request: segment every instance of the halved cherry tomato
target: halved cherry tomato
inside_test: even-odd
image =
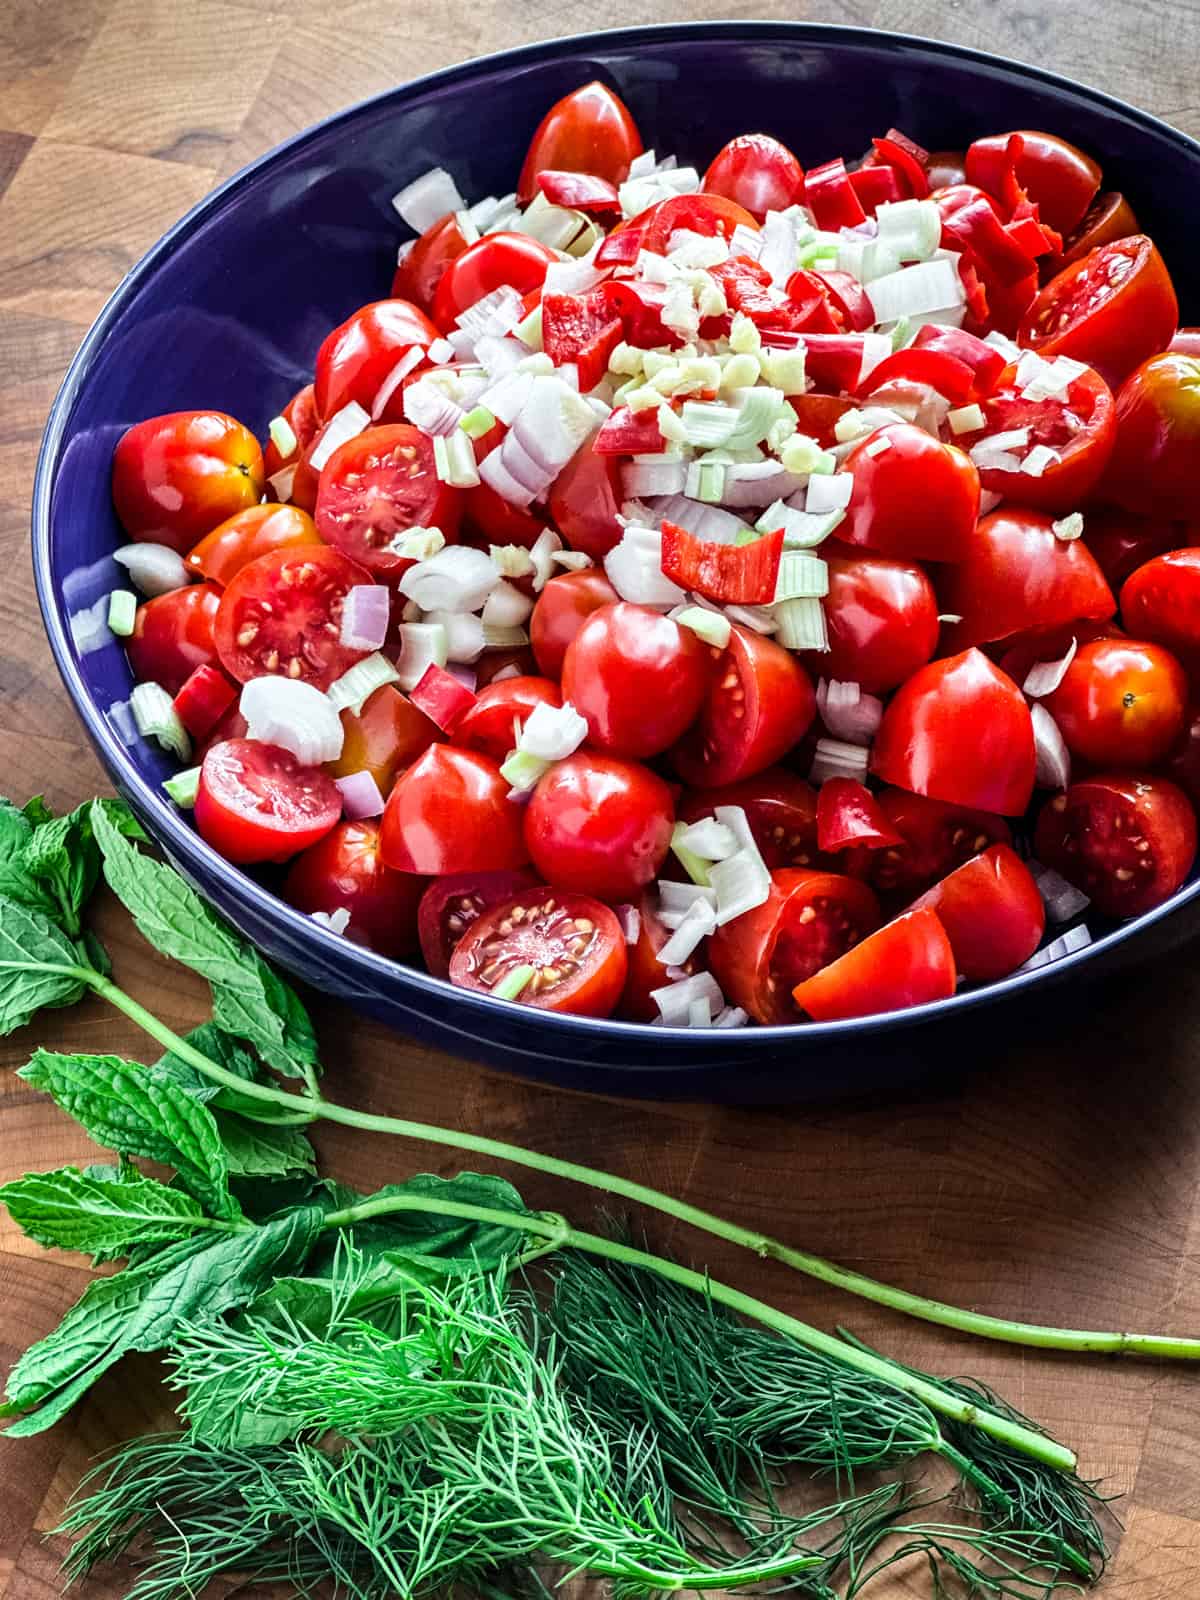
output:
[[[1189,681],[1178,659],[1160,645],[1110,638],[1085,644],[1078,650],[1058,687],[1044,700],[1072,755],[1097,766],[1121,768],[1152,767],[1171,749],[1183,730]]]
[[[823,783],[819,793],[817,819],[817,843],[822,852],[831,853],[860,848],[871,850],[901,846],[903,840],[866,786],[852,779],[833,777]]]
[[[741,545],[724,544],[702,539],[669,521],[663,520],[661,568],[664,575],[681,587],[718,602],[747,605],[768,604],[774,599],[783,547],[783,532],[781,528]]]
[[[622,601],[593,611],[584,621],[567,649],[562,671],[562,694],[587,721],[589,742],[598,750],[635,759],[646,759],[667,749],[679,739],[698,716],[708,690],[716,654],[692,630],[653,610]]]
[[[460,873],[438,876],[425,888],[419,904],[417,923],[421,952],[430,973],[437,977],[448,977],[450,960],[455,948],[472,924],[488,909],[512,898],[517,892],[537,884],[537,877],[529,868],[510,871]]]
[[[453,542],[461,515],[461,491],[442,482],[437,475],[431,439],[409,423],[368,429],[344,443],[330,458],[322,472],[316,510],[316,526],[322,537],[361,565],[382,576],[402,573],[411,563],[388,548],[394,539],[413,527],[436,527]]]
[[[462,491],[462,521],[470,533],[497,545],[515,544],[530,549],[545,530],[546,524],[535,512],[535,508],[525,509],[512,505],[485,482]]]
[[[454,743],[465,748],[480,750],[501,763],[516,746],[516,733],[539,704],[559,708],[563,698],[556,684],[547,678],[523,675],[491,683],[478,693],[472,706],[457,722],[453,731]]]
[[[530,641],[539,668],[549,678],[558,679],[561,675],[567,650],[588,616],[602,607],[616,603],[619,597],[600,568],[588,568],[553,578],[546,584],[537,600],[529,622]]]
[[[345,777],[366,770],[374,779],[382,795],[387,796],[400,772],[410,765],[440,737],[437,728],[409,699],[392,685],[388,684],[374,690],[358,713],[346,708],[340,714],[344,732],[342,752],[337,759],[327,764],[326,769],[333,777]]]
[[[620,998],[627,972],[626,945],[619,925],[610,908],[585,894],[563,892],[555,887],[534,887],[486,911],[474,921],[450,958],[450,982],[468,989],[490,992],[510,973],[525,966],[534,970],[516,998],[523,1004],[556,1012],[598,1017],[608,1017]]]
[[[1131,373],[1118,393],[1116,405],[1116,440],[1103,485],[1103,494],[1133,511],[1166,518],[1194,518],[1197,512],[1197,468],[1200,461],[1200,357],[1168,352],[1149,359]]]
[[[1187,877],[1195,857],[1197,837],[1195,812],[1183,791],[1167,779],[1126,774],[1092,776],[1046,802],[1039,815],[1035,835],[1036,856],[1088,895],[1099,912],[1114,917],[1139,916],[1173,895]]]
[[[548,267],[559,259],[556,252],[529,235],[499,230],[483,236],[447,265],[434,296],[432,319],[444,334],[453,328],[459,315],[486,295],[501,287],[511,287],[523,296],[542,287]]]
[[[402,388],[398,381],[382,406],[378,398],[400,360],[414,348],[425,350],[437,337],[437,330],[422,311],[405,299],[387,299],[366,304],[327,335],[316,356],[314,396],[319,413],[328,419],[353,401],[363,408],[374,421],[397,420],[403,417]]]
[[[667,986],[672,982],[657,954],[672,934],[661,921],[658,912],[658,892],[652,887],[643,891],[636,905],[639,917],[638,936],[634,943],[626,946],[628,964],[626,980],[618,1008],[619,1014],[628,1020],[650,1022],[661,1014],[651,995],[654,990]],[[699,969],[701,951],[697,951],[681,967],[689,976]]]
[[[1156,556],[1186,544],[1188,531],[1182,524],[1159,518],[1137,516],[1119,507],[1102,506],[1089,509],[1085,519],[1084,540],[1115,594],[1134,570]]]
[[[611,353],[622,338],[623,324],[602,289],[582,294],[555,293],[542,296],[542,330],[544,351],[556,366],[573,362],[577,367],[580,391],[587,393],[604,377]]]
[[[1048,225],[1059,233],[1067,234],[1081,222],[1100,186],[1102,173],[1098,164],[1077,147],[1053,135],[1031,130],[1021,130],[1015,162],[1015,177]],[[965,160],[966,179],[1002,199],[1001,184],[1003,171],[1009,163],[1009,134],[997,134],[978,139],[968,147]]]
[[[716,806],[737,806],[743,808],[750,830],[768,868],[797,868],[818,865],[817,834],[817,793],[813,786],[796,774],[782,768],[772,768],[743,781],[718,788],[686,791],[676,806],[681,821],[691,823],[712,815]]]
[[[879,925],[880,913],[876,897],[864,883],[838,873],[786,870],[773,871],[770,893],[764,903],[720,926],[707,942],[711,968],[728,1001],[745,1009],[756,1021],[770,1025],[797,1021],[799,1015],[791,997],[793,988],[858,944]]]
[[[198,831],[225,859],[236,864],[283,861],[316,843],[334,827],[341,815],[342,799],[332,779],[319,769],[301,767],[291,753],[273,744],[236,738],[211,746],[203,760],[194,814]]]
[[[622,499],[619,468],[612,458],[596,453],[590,440],[582,449],[578,450],[551,485],[548,502],[551,521],[571,548],[581,551],[598,561],[621,540],[623,530],[617,519]]]
[[[216,663],[218,647],[215,631],[222,592],[214,585],[206,583],[184,587],[146,601],[137,608],[133,634],[126,641],[127,655],[137,681],[158,683],[171,695],[176,695],[194,670],[201,665]]]
[[[118,441],[113,456],[112,492],[118,518],[131,540],[163,543],[183,555],[217,524],[260,500],[264,481],[263,457],[257,439],[235,418],[218,411],[184,411],[157,416],[131,426]]]
[[[1093,366],[1114,389],[1142,360],[1165,349],[1177,325],[1178,305],[1169,274],[1153,242],[1144,235],[1135,235],[1106,245],[1064,269],[1044,287],[1022,322],[1017,341],[1047,356],[1063,354]]]
[[[900,687],[886,708],[872,751],[872,771],[886,782],[936,799],[1009,816],[1022,814],[1032,795],[1035,765],[1034,733],[1028,706],[1018,686],[977,649],[928,664]]]
[[[268,502],[245,509],[220,524],[201,540],[186,557],[186,566],[223,587],[249,562],[276,549],[323,543],[311,517],[298,506]]]
[[[196,740],[205,740],[238,699],[239,689],[218,666],[204,663],[193,670],[174,698],[173,702],[175,711],[188,733]]]
[[[301,456],[310,444],[321,425],[321,418],[316,408],[313,385],[308,384],[294,394],[280,414],[288,424],[296,441],[295,447],[285,457],[269,436],[264,449],[264,473],[268,479],[286,466],[298,463]]]
[[[803,200],[804,172],[793,153],[779,141],[767,134],[750,133],[737,136],[722,147],[705,173],[702,187],[705,192],[718,194],[742,206],[761,222],[768,211],[782,211]]]
[[[937,589],[943,610],[962,619],[944,626],[942,649],[956,651],[1033,628],[1045,628],[1082,619],[1105,620],[1113,615],[1116,605],[1105,579],[1082,539],[1062,540],[1054,534],[1051,514],[1014,507],[995,511],[980,519],[966,560],[942,573]]]
[[[1195,357],[1200,357],[1200,328],[1182,327],[1177,330],[1168,347],[1171,352],[1183,354]]]
[[[994,843],[1011,843],[1011,830],[1001,816],[950,804],[891,787],[880,792],[877,798],[881,810],[901,835],[903,844],[879,851],[871,860],[870,878],[875,887],[884,892],[912,894],[924,889]]]
[[[500,774],[496,762],[485,755],[446,744],[432,744],[397,779],[389,795],[382,822],[380,847],[385,864],[399,871],[429,875],[452,872],[508,870],[523,865],[529,858],[522,837],[522,807],[508,798],[509,784]]]
[[[656,877],[668,851],[674,818],[671,790],[665,782],[645,766],[583,750],[553,765],[539,782],[525,810],[525,841],[534,864],[544,877],[562,889],[590,895],[612,904],[635,900],[643,887]]]
[[[411,874],[394,872],[384,865],[379,854],[379,823],[374,820],[341,821],[317,843],[306,849],[291,865],[281,892],[284,899],[301,911],[333,913],[343,908],[351,914],[343,935],[352,942],[397,960],[413,953],[417,947],[417,909],[425,881]]]
[[[1200,548],[1189,547],[1171,551],[1155,558],[1137,569],[1125,582],[1120,595],[1121,616],[1125,627],[1137,636],[1164,645],[1181,659],[1190,673],[1200,672]]]
[[[901,1010],[947,998],[954,993],[957,976],[951,943],[935,911],[925,908],[905,913],[793,989],[793,1003],[815,1021],[829,1021]]]
[[[805,657],[812,669],[830,678],[858,683],[865,692],[881,694],[897,686],[933,657],[938,638],[938,607],[933,587],[920,565],[835,546],[832,542],[821,550],[828,570],[829,592],[824,604],[829,640],[829,651]]]
[[[772,765],[803,737],[814,719],[816,704],[812,682],[794,656],[770,639],[735,625],[727,648],[715,668],[712,685],[698,721],[671,753],[674,766],[684,782],[696,787],[712,787],[750,778]]]
[[[240,682],[275,673],[302,680],[324,690],[368,652],[343,645],[339,637],[342,606],[350,588],[371,583],[370,574],[336,549],[317,546],[276,550],[244,566],[221,595],[215,621],[216,650],[226,671]]]
[[[1065,266],[1076,262],[1103,245],[1134,235],[1140,231],[1133,209],[1121,192],[1110,191],[1099,194],[1091,204],[1080,223],[1064,237],[1062,254],[1045,257],[1042,268],[1044,282]]]
[[[1008,845],[998,843],[953,871],[914,903],[911,910],[927,908],[936,912],[949,938],[958,974],[969,979],[992,982],[1015,971],[1035,952],[1045,929],[1045,907],[1036,882],[1027,867]]]
[[[644,150],[635,121],[622,100],[604,84],[595,80],[569,93],[553,105],[536,128],[522,166],[517,187],[519,203],[526,206],[537,192],[537,175],[545,169],[590,173],[617,185],[627,178],[631,161]]]
[[[853,492],[837,536],[842,542],[906,560],[953,562],[964,560],[970,549],[979,509],[980,488],[978,471],[966,453],[907,423],[896,423],[877,430],[851,451],[842,467],[853,474]],[[886,439],[887,448],[877,448]]]
[[[391,288],[392,298],[409,301],[426,312],[430,311],[439,282],[450,264],[468,249],[468,241],[459,223],[457,213],[450,212],[427,228],[413,243],[397,265]]]

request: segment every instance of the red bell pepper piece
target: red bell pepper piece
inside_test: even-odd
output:
[[[895,170],[891,165],[865,165],[847,174],[850,184],[868,216],[874,216],[877,206],[883,203],[894,203],[906,197]]]
[[[833,853],[852,848],[878,849],[898,846],[904,843],[871,792],[861,783],[852,779],[835,777],[826,780],[820,787],[817,811],[817,846],[822,853]]]
[[[862,331],[872,327],[875,321],[875,313],[865,289],[858,279],[848,272],[832,269],[827,270],[821,269],[816,274],[824,284],[835,312],[842,316],[845,326],[852,331]]]
[[[631,223],[608,234],[598,247],[593,263],[599,268],[635,265],[641,248],[644,230],[641,226]]]
[[[634,412],[627,406],[620,406],[613,410],[591,442],[592,451],[601,455],[636,455],[661,452],[667,445],[659,427],[657,408]]]
[[[1035,214],[1036,207],[1028,214],[1015,218],[1006,225],[1005,231],[1032,260],[1041,255],[1056,252],[1061,249],[1061,236],[1041,222]]]
[[[237,699],[240,690],[220,669],[210,664],[204,664],[196,667],[185,681],[173,700],[174,708],[186,730],[199,742],[205,739]]]
[[[448,734],[467,711],[476,704],[477,696],[452,674],[435,664],[431,664],[409,695],[410,702],[421,711],[443,732]]]
[[[580,391],[586,393],[600,381],[607,369],[608,359],[623,334],[623,322],[600,287],[585,294],[542,294],[542,334],[544,351],[556,365],[574,361],[578,366]]]
[[[666,304],[667,291],[665,286],[640,279],[608,280],[593,292],[603,296],[613,314],[620,318],[626,341],[640,348],[652,348],[663,345],[677,348],[685,342],[677,332],[663,324],[662,314]]]
[[[942,210],[942,243],[966,253],[986,281],[1006,285],[1018,282],[1029,274],[1032,258],[1017,240],[1009,235],[986,196],[981,193],[948,213]]]
[[[665,576],[682,587],[719,603],[768,604],[774,599],[784,538],[782,529],[762,535],[748,544],[735,545],[703,540],[665,519],[662,525],[662,551],[661,568]]]
[[[544,170],[538,173],[536,180],[545,198],[552,204],[578,210],[594,216],[621,215],[621,205],[616,187],[605,179],[595,175],[581,172],[554,170]]]
[[[804,177],[805,201],[819,228],[832,231],[845,227],[857,226],[866,220],[866,213],[849,180],[844,160],[840,157],[809,170]]]
[[[1002,352],[978,337],[962,329],[934,324],[926,324],[919,330],[911,348],[934,350],[950,355],[972,368],[975,375],[975,392],[981,395],[991,393],[1007,362]]]
[[[953,355],[943,351],[913,346],[896,352],[879,363],[858,386],[860,395],[869,395],[887,384],[899,382],[929,385],[950,401],[959,403],[967,399],[975,387],[975,373],[971,366]]]
[[[865,347],[863,333],[805,333],[802,338],[793,337],[792,344],[802,343],[806,351],[806,373],[818,390],[827,393],[853,393],[858,387],[862,371]],[[764,335],[764,344],[777,347],[780,342],[774,335]]]
[[[891,169],[895,170],[906,195],[915,198],[926,198],[930,192],[928,176],[929,155],[927,151],[893,127],[883,138],[874,138],[872,142],[876,156]]]
[[[791,275],[785,286],[790,309],[790,319],[782,325],[798,332],[824,334],[841,332],[841,320],[832,303],[828,286],[823,278],[816,273],[801,269]]]

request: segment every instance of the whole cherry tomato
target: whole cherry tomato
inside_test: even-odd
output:
[[[881,694],[897,686],[933,656],[938,640],[938,607],[933,587],[923,569],[915,564],[831,545],[821,549],[828,570],[829,592],[824,605],[830,649],[806,658],[813,670],[836,680],[857,682],[866,693]]]
[[[523,296],[541,288],[549,266],[559,259],[555,251],[528,235],[499,230],[483,236],[447,265],[438,285],[433,304],[433,321],[444,334],[453,329],[459,315],[486,295],[501,287],[511,287]]]
[[[315,404],[313,385],[308,383],[292,397],[280,414],[292,431],[296,443],[285,456],[269,435],[264,450],[264,471],[268,479],[286,467],[298,465],[301,456],[311,443],[321,425],[321,419]]]
[[[529,858],[522,837],[522,807],[508,798],[509,786],[493,760],[479,753],[444,744],[433,744],[396,780],[388,799],[381,826],[380,851],[385,864],[399,871],[433,876],[451,872],[511,870],[524,864]]]
[[[1160,645],[1121,639],[1106,639],[1086,643],[1078,650],[1058,687],[1042,701],[1056,722],[1072,755],[1097,766],[1129,769],[1154,766],[1175,744],[1183,730],[1188,691],[1187,678],[1178,660]]]
[[[339,713],[344,732],[341,755],[325,766],[333,777],[345,777],[361,771],[370,772],[383,796],[388,795],[398,775],[441,737],[432,721],[392,684],[385,684],[371,694],[357,713],[348,708]]]
[[[598,1017],[608,1016],[620,999],[627,973],[626,945],[619,925],[610,908],[590,896],[542,886],[525,890],[486,911],[473,922],[450,959],[449,980],[458,986],[490,993],[514,971],[533,969],[516,997],[522,1004],[556,1012]]]
[[[1015,971],[1035,952],[1045,929],[1045,907],[1036,882],[1026,865],[1008,845],[997,844],[957,868],[915,902],[912,909],[928,908],[936,912],[949,938],[957,971],[963,977],[979,981],[994,981]]]
[[[899,688],[886,708],[873,747],[871,769],[887,783],[954,804],[1012,816],[1022,814],[1031,799],[1035,767],[1034,731],[1028,706],[1018,686],[979,651],[974,649],[928,664]]]
[[[537,195],[537,175],[544,170],[586,172],[618,185],[626,179],[632,160],[643,151],[642,141],[633,117],[621,99],[603,83],[594,80],[569,93],[553,105],[537,127],[522,166],[517,187],[518,201],[524,206]]]
[[[333,453],[322,472],[314,519],[322,538],[361,565],[384,577],[402,573],[411,563],[388,547],[411,528],[438,528],[450,543],[455,539],[461,514],[461,491],[441,481],[437,474],[432,440],[410,423],[370,428],[352,438]]]
[[[434,223],[419,236],[398,262],[391,287],[392,298],[410,302],[427,312],[431,309],[436,290],[447,267],[468,249],[468,241],[462,230],[456,213],[450,212]]]
[[[263,457],[256,438],[239,422],[221,411],[193,411],[164,414],[133,425],[119,439],[113,457],[112,493],[118,517],[131,540],[161,543],[184,554],[221,521],[260,501],[264,480]]]
[[[924,889],[994,843],[1011,843],[1011,830],[1003,818],[992,813],[952,805],[900,789],[888,788],[878,793],[879,806],[904,841],[902,845],[879,851],[870,862],[870,881],[882,892],[910,895]]]
[[[215,620],[216,648],[226,672],[241,683],[262,675],[283,674],[325,689],[367,653],[340,643],[341,610],[349,589],[371,583],[370,575],[337,550],[315,546],[273,551],[244,566],[224,591]]]
[[[951,943],[936,913],[927,908],[907,912],[874,933],[843,956],[793,988],[793,1001],[800,1011],[819,1022],[901,1010],[947,998],[954,993],[957,976]]]
[[[1021,142],[1015,161],[1015,179],[1038,209],[1040,218],[1058,233],[1067,234],[1081,222],[1100,186],[1102,174],[1098,164],[1077,147],[1053,135],[1033,130],[1021,130],[1016,136]],[[1009,163],[1009,142],[1013,134],[995,134],[974,141],[967,149],[965,164],[967,180],[1003,199],[1003,175]]]
[[[800,1017],[791,995],[794,987],[849,950],[879,925],[880,910],[873,892],[862,882],[837,873],[785,870],[773,872],[769,897],[760,905],[719,927],[709,940],[708,953],[712,971],[728,1000],[746,1010],[756,1021],[766,1024],[790,1023]]]
[[[980,520],[967,559],[941,574],[937,592],[944,612],[962,619],[944,626],[942,650],[957,650],[1035,628],[1044,628],[1085,619],[1108,619],[1116,609],[1111,591],[1083,539],[1065,540],[1055,536],[1051,514],[1012,507],[994,511]]]
[[[768,211],[782,211],[803,200],[803,170],[793,153],[783,144],[767,134],[749,133],[734,138],[721,149],[708,168],[703,181],[703,191],[720,195],[742,206],[761,222]]]
[[[1200,806],[1200,703],[1193,701],[1185,716],[1184,728],[1174,749],[1163,764],[1163,772],[1185,792],[1194,807]]]
[[[1102,506],[1089,509],[1086,515],[1083,539],[1115,594],[1133,571],[1154,557],[1187,543],[1187,530],[1183,525],[1162,518],[1137,516],[1119,507]]]
[[[660,753],[681,737],[699,713],[707,692],[715,653],[691,630],[649,608],[622,602],[595,610],[587,617],[566,652],[562,675],[563,695],[587,721],[591,745],[612,754],[641,760]]]
[[[588,894],[612,904],[635,900],[643,887],[657,876],[668,851],[674,818],[672,795],[668,785],[647,767],[583,750],[553,765],[539,782],[525,812],[525,841],[534,865],[547,880],[562,890]]]
[[[276,549],[322,544],[311,516],[296,506],[268,502],[245,509],[220,524],[201,540],[186,557],[186,565],[205,578],[224,587],[249,562]]]
[[[601,568],[589,568],[552,578],[544,587],[536,602],[529,624],[531,645],[539,667],[546,676],[557,680],[561,675],[567,650],[588,616],[602,607],[615,603],[619,598]]]
[[[342,809],[342,798],[332,779],[319,769],[301,767],[292,754],[278,746],[255,740],[235,739],[213,745],[203,758],[194,815],[200,836],[230,862],[244,864],[286,860],[316,843],[336,825]]]
[[[1066,355],[1094,367],[1114,389],[1138,363],[1166,348],[1177,325],[1178,304],[1167,268],[1152,241],[1144,235],[1135,235],[1106,245],[1065,268],[1043,288],[1021,324],[1017,342],[1037,350],[1044,356]]]
[[[379,822],[372,820],[341,821],[317,843],[306,849],[291,865],[282,889],[283,898],[301,911],[333,913],[343,908],[351,914],[343,935],[351,941],[394,959],[410,956],[417,947],[417,909],[425,881],[411,874],[394,872],[384,865],[379,854]]]
[[[812,785],[794,773],[781,768],[771,768],[743,781],[718,788],[687,791],[677,805],[680,820],[691,823],[712,815],[717,806],[738,806],[744,810],[752,835],[769,869],[811,867],[820,861],[817,846],[817,795]]]
[[[619,463],[614,457],[596,453],[590,440],[572,458],[556,478],[550,489],[548,503],[551,520],[571,548],[581,551],[598,561],[621,541],[623,530],[617,519],[622,500]]]
[[[975,464],[957,447],[943,443],[910,423],[895,423],[878,430],[852,449],[842,468],[853,475],[853,489],[844,520],[837,531],[840,542],[904,560],[957,562],[968,554],[979,510],[980,482]]]
[[[400,360],[416,347],[424,351],[437,337],[437,330],[422,311],[405,299],[390,299],[368,303],[328,334],[317,353],[314,389],[315,404],[320,415],[328,419],[352,402],[359,404],[374,421],[400,420],[403,416],[402,387],[398,381],[380,404],[380,395]]]
[[[1088,895],[1100,913],[1118,918],[1139,915],[1164,902],[1184,883],[1194,861],[1197,837],[1195,812],[1183,791],[1167,779],[1127,774],[1088,777],[1045,803],[1038,818],[1034,840],[1037,857]]]
[[[537,877],[529,868],[508,871],[448,874],[435,878],[423,892],[418,910],[418,932],[422,954],[429,972],[436,977],[448,977],[450,960],[455,948],[470,927],[485,910],[511,899],[518,891],[537,884]]]
[[[1164,645],[1181,659],[1190,673],[1200,672],[1200,548],[1189,547],[1171,551],[1153,559],[1137,569],[1125,582],[1120,595],[1121,616],[1125,627],[1137,636]]]
[[[1169,352],[1150,358],[1129,375],[1119,392],[1116,405],[1116,441],[1103,486],[1103,494],[1135,512],[1166,518],[1195,517],[1196,509],[1197,466],[1200,461],[1200,357]]]
[[[215,628],[222,592],[214,585],[205,583],[181,588],[144,602],[137,610],[133,634],[126,641],[127,654],[135,677],[140,681],[158,683],[172,696],[176,695],[196,667],[217,662]]]
[[[1183,354],[1195,357],[1200,357],[1200,328],[1182,327],[1177,330],[1168,347],[1171,352]]]
[[[671,759],[683,782],[695,787],[714,787],[749,778],[771,766],[805,735],[814,718],[816,701],[811,680],[794,656],[770,639],[735,625],[727,648],[716,665],[708,695],[697,722],[674,749]]]
[[[480,750],[501,763],[516,746],[516,730],[540,704],[558,709],[563,703],[557,684],[547,678],[522,675],[491,683],[479,692],[475,702],[453,726],[453,742],[465,748]]]
[[[1140,231],[1135,214],[1122,193],[1114,191],[1100,193],[1091,204],[1080,223],[1064,237],[1062,254],[1042,257],[1042,275],[1044,281],[1066,266],[1076,262],[1103,245],[1134,235]]]

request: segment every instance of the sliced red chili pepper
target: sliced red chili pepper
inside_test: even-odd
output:
[[[972,368],[954,355],[938,350],[913,346],[894,353],[875,366],[859,386],[859,394],[867,395],[890,383],[897,382],[927,384],[951,401],[961,402],[971,394],[975,385],[975,374]]]
[[[662,523],[662,573],[681,587],[720,603],[767,604],[774,599],[783,543],[783,529],[765,534],[745,545],[722,544],[703,540],[668,521]]]
[[[863,208],[869,216],[874,216],[877,206],[884,203],[895,203],[906,197],[893,166],[881,164],[863,165],[848,174],[849,182]]]
[[[591,442],[591,449],[599,455],[644,454],[662,452],[666,447],[666,441],[660,430],[656,407],[634,412],[627,406],[620,406],[613,410]]]
[[[601,243],[594,258],[594,264],[598,267],[630,266],[636,263],[641,248],[644,229],[639,226],[627,225],[610,233]]]
[[[173,701],[174,708],[185,728],[196,740],[204,740],[238,697],[239,689],[220,669],[210,664],[203,664],[196,667],[182,685]]]
[[[556,366],[572,362],[578,366],[580,391],[586,393],[600,381],[607,369],[608,359],[623,333],[623,321],[601,287],[580,295],[556,293],[542,295],[542,333],[544,350]]]
[[[449,733],[467,711],[476,704],[477,695],[451,673],[432,663],[410,693],[409,700],[443,732]]]
[[[823,852],[836,852],[857,846],[869,849],[890,848],[902,845],[903,841],[870,791],[861,783],[852,779],[834,777],[823,782],[818,796],[817,823],[818,849]]]
[[[951,356],[971,367],[974,373],[976,394],[991,393],[1006,364],[1004,355],[993,345],[961,329],[934,324],[926,324],[919,330],[911,348],[935,350]]]
[[[1018,282],[1030,272],[1032,259],[1019,242],[1009,235],[986,196],[980,194],[951,211],[942,211],[942,241],[969,253],[985,279],[1007,285]]]
[[[1037,207],[1033,207],[1030,213],[1009,222],[1004,229],[1006,233],[1031,260],[1061,248],[1061,236],[1046,227],[1034,214]]]
[[[544,170],[537,174],[537,182],[545,198],[553,204],[582,211],[594,215],[621,215],[621,205],[616,187],[605,179],[589,173],[555,170]]]
[[[835,231],[843,227],[855,227],[866,220],[866,213],[849,179],[844,160],[839,157],[807,171],[805,178],[805,201],[819,229]]]
[[[863,286],[852,274],[838,270],[822,270],[817,274],[824,283],[834,310],[840,313],[847,328],[854,331],[863,331],[873,326],[876,319],[874,310]]]
[[[914,198],[926,198],[930,192],[928,176],[929,155],[927,151],[893,127],[884,138],[873,138],[872,143],[878,158],[889,167],[895,169],[908,195]]]

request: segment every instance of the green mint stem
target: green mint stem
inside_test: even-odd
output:
[[[919,1319],[992,1340],[1037,1348],[1144,1356],[1194,1361],[1200,1360],[1200,1338],[1108,1331],[1085,1331],[1018,1322],[949,1305],[879,1282],[629,1179],[490,1138],[428,1124],[355,1110],[321,1098],[245,1081],[210,1060],[176,1034],[113,982],[90,969],[78,968],[76,975],[173,1053],[205,1075],[244,1096],[356,1128],[429,1142],[525,1167],[591,1187],[667,1215],[856,1296]]]

